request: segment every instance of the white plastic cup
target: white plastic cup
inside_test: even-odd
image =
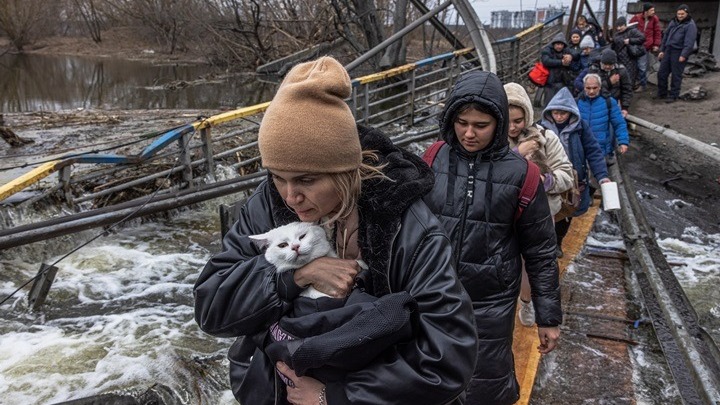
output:
[[[616,182],[607,182],[602,184],[601,185],[601,191],[603,203],[603,207],[604,211],[617,210],[621,208],[620,204],[618,188]]]

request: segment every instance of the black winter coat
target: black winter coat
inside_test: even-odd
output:
[[[634,83],[637,76],[637,58],[629,54],[629,45],[637,46],[644,49],[645,35],[633,26],[627,28],[622,32],[616,33],[613,39],[612,49],[616,51],[618,62],[626,67],[631,83]],[[625,39],[629,39],[629,44],[624,43]]]
[[[328,404],[434,404],[461,403],[459,399],[470,380],[477,355],[475,330],[470,299],[460,284],[453,266],[450,242],[439,223],[420,197],[431,189],[433,182],[432,172],[418,157],[393,145],[380,131],[360,127],[362,149],[376,151],[382,164],[387,164],[383,171],[391,180],[369,180],[364,182],[358,206],[360,220],[358,238],[362,257],[369,267],[371,275],[362,282],[368,293],[379,297],[404,290],[415,300],[417,307],[412,338],[391,347],[361,370],[349,372],[338,381],[326,383]],[[279,276],[247,235],[258,234],[299,219],[288,209],[271,180],[260,185],[241,209],[239,219],[223,240],[224,251],[214,256],[206,265],[195,284],[195,318],[202,330],[215,336],[230,337],[242,336],[230,350],[231,378],[234,394],[244,404],[261,405],[286,402],[283,396],[284,385],[279,383],[273,365],[262,350],[267,341],[268,329],[288,311],[301,289],[292,282],[292,271]]]
[[[539,181],[536,196],[516,222],[514,218],[527,169],[527,160],[509,150],[507,137],[508,127],[508,102],[503,86],[497,76],[484,72],[472,71],[459,80],[447,101],[441,117],[440,131],[447,144],[440,149],[432,166],[436,179],[433,189],[424,199],[430,208],[440,219],[452,241],[457,272],[473,302],[479,342],[477,363],[467,398],[467,404],[512,404],[519,398],[519,390],[514,371],[512,344],[516,305],[520,287],[523,257],[530,280],[537,324],[543,326],[558,326],[561,322],[561,313],[558,268],[555,255],[556,239],[553,220],[544,191]],[[490,146],[474,154],[467,153],[454,134],[454,122],[458,109],[467,102],[476,102],[487,108],[498,120],[496,132]]]
[[[541,62],[550,72],[546,85],[550,87],[556,84],[562,84],[562,86],[572,86],[573,80],[573,74],[570,65],[562,65],[562,59],[564,55],[571,55],[575,61],[579,61],[579,54],[572,53],[569,49],[567,42],[562,33],[558,33],[549,44],[542,48],[541,53]],[[555,43],[562,43],[566,46],[559,52],[555,51],[554,46]]]

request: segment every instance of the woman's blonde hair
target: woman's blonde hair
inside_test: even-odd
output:
[[[387,164],[376,165],[379,159],[375,151],[362,151],[362,163],[357,169],[339,173],[330,173],[329,175],[341,200],[341,206],[337,214],[328,220],[327,223],[332,223],[338,220],[347,218],[356,207],[361,194],[363,181],[373,179],[380,179],[391,180],[381,171]]]

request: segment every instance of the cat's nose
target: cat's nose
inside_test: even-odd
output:
[[[300,245],[299,244],[295,244],[291,246],[292,250],[298,252],[300,247]]]

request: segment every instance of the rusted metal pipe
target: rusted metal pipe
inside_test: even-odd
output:
[[[720,163],[720,149],[687,136],[672,129],[661,126],[629,114],[626,118],[627,121],[648,129],[652,130],[673,140],[681,143]]]

